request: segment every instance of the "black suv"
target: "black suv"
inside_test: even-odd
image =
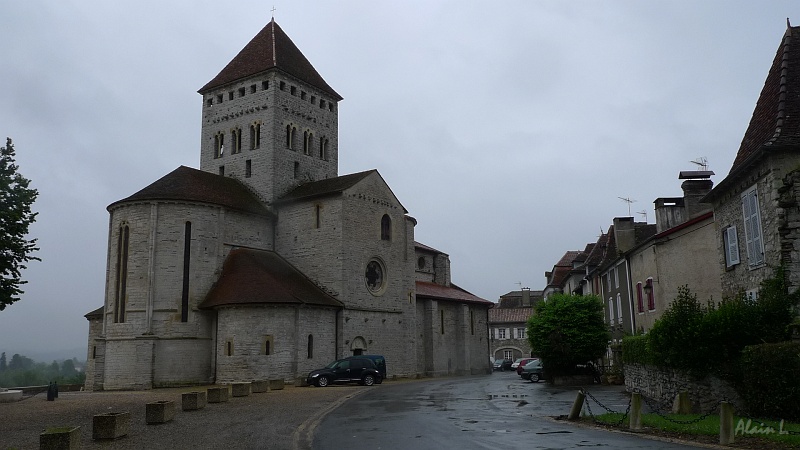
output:
[[[324,387],[332,383],[338,383],[357,382],[364,385],[369,386],[382,381],[381,375],[372,360],[367,358],[348,358],[335,361],[322,368],[310,372],[307,378],[307,384]]]

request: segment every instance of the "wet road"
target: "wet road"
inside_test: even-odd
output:
[[[559,388],[545,384],[523,381],[514,372],[496,372],[490,376],[457,377],[419,382],[383,384],[351,399],[325,417],[317,427],[313,443],[314,450],[465,449],[583,449],[587,447],[617,449],[689,449],[693,447],[657,441],[626,434],[603,431],[551,420],[552,416],[567,415],[578,391],[575,387]],[[587,390],[612,411],[624,412],[630,400],[619,386],[593,386]],[[595,403],[591,403],[594,412],[602,409]]]

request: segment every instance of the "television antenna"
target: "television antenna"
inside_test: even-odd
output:
[[[643,216],[645,224],[646,223],[647,223],[648,218],[648,214],[646,210],[643,210],[636,213],[637,214]]]
[[[700,167],[702,171],[707,171],[708,169],[708,161],[706,157],[699,157],[695,160],[689,161],[692,163]]]
[[[636,202],[636,200],[629,198],[621,197],[617,197],[621,200],[627,203],[628,205],[628,216],[631,216],[631,204],[635,202]]]

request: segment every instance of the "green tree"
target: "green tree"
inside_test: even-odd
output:
[[[2,353],[0,356],[0,372],[5,371],[7,368],[7,363],[6,354],[7,353],[3,352]]]
[[[17,301],[23,292],[19,287],[27,282],[21,279],[21,271],[27,267],[26,262],[40,259],[32,256],[32,252],[37,251],[36,239],[27,239],[29,227],[35,220],[37,213],[31,211],[31,207],[38,194],[37,190],[29,188],[30,181],[17,172],[18,167],[15,163],[15,153],[11,138],[7,138],[7,143],[5,147],[0,148],[0,304],[0,312],[7,306]]]
[[[605,353],[609,338],[609,333],[603,318],[603,304],[599,297],[591,295],[583,296],[558,294],[549,296],[547,300],[538,304],[534,314],[528,321],[528,338],[533,352],[542,358],[543,363],[547,370],[554,374],[573,372],[577,364],[582,364],[598,359]]]

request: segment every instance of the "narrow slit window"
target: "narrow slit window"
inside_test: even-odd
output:
[[[381,220],[381,240],[391,240],[391,218],[386,214],[384,214]]]
[[[314,348],[314,340],[313,335],[309,334],[308,336],[307,347],[307,356],[308,360],[313,358]]]
[[[192,222],[188,221],[185,222],[184,239],[183,270],[183,277],[181,303],[181,322],[188,322],[189,300],[189,291],[191,248]]]
[[[126,225],[122,225],[119,230],[117,256],[117,268],[115,302],[114,323],[124,323],[125,319],[127,290],[127,271],[129,252],[129,227]]]
[[[245,176],[246,178],[250,178],[252,175],[252,164],[251,160],[246,160],[245,165]]]

